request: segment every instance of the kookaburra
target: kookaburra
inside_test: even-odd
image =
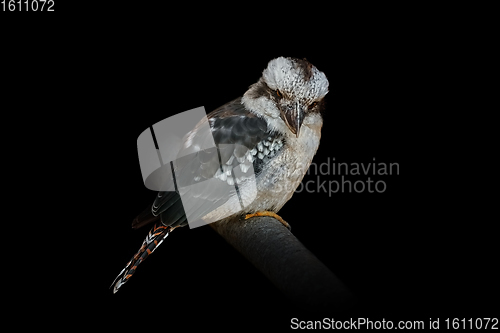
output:
[[[240,162],[245,171],[245,163],[253,165],[256,193],[256,197],[250,204],[229,217],[215,210],[203,212],[202,216],[209,216],[219,224],[239,216],[246,218],[263,215],[274,216],[288,228],[287,223],[276,214],[291,197],[306,173],[318,148],[321,136],[322,120],[321,112],[324,107],[324,98],[328,91],[329,83],[325,75],[305,59],[279,57],[270,61],[257,82],[251,85],[244,95],[216,109],[206,116],[217,150],[219,145],[232,148],[212,154],[197,152],[192,147],[198,147],[197,140],[205,140],[197,136],[196,127],[184,137],[182,149],[194,151],[188,163],[180,166],[178,171],[186,175],[193,174],[197,178],[213,178],[231,185],[235,182],[231,173],[219,167],[220,162],[225,166]],[[186,216],[179,193],[174,191],[159,192],[153,204],[133,221],[132,227],[137,228],[150,223],[155,223],[139,250],[117,277],[112,285],[115,293],[132,275],[138,266],[164,239],[174,229],[188,224]],[[244,182],[239,184],[238,195],[245,194],[246,189]],[[197,172],[183,172],[190,168]],[[237,202],[236,192],[233,199]]]

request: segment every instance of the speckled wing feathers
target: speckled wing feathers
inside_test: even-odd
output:
[[[237,98],[215,110],[207,116],[217,148],[202,150],[197,149],[206,138],[196,135],[187,135],[184,141],[183,153],[188,152],[189,154],[174,161],[174,167],[178,187],[185,189],[182,194],[183,198],[188,199],[192,196],[205,200],[195,210],[184,212],[180,195],[175,192],[159,192],[151,208],[152,215],[159,216],[164,225],[168,226],[187,225],[186,214],[202,214],[210,212],[214,204],[227,197],[227,193],[218,193],[207,185],[201,192],[191,191],[188,186],[214,178],[226,182],[230,185],[234,185],[235,181],[232,176],[231,169],[239,165],[242,171],[246,173],[252,163],[256,175],[267,159],[273,156],[283,142],[273,134],[268,132],[266,121],[245,109],[241,102],[241,98]],[[134,221],[136,226],[145,224],[140,221]],[[239,183],[242,179],[236,179]]]

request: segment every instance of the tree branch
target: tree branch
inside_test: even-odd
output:
[[[223,238],[244,256],[293,302],[300,307],[313,311],[338,311],[347,309],[354,302],[351,294],[337,277],[308,250],[304,246],[290,231],[274,218],[270,217],[254,217],[247,220],[234,219],[228,222],[224,221],[210,224],[214,230],[220,234]]]

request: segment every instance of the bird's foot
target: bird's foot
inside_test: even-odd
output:
[[[248,214],[245,216],[245,220],[250,218],[253,217],[264,216],[268,216],[273,217],[282,223],[287,229],[291,230],[291,227],[285,220],[275,213],[270,211],[260,211],[252,214]]]

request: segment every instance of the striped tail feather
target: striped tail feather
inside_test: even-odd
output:
[[[126,283],[135,272],[138,265],[148,257],[163,241],[169,234],[173,229],[173,228],[163,225],[159,220],[149,232],[141,247],[138,251],[127,264],[124,269],[120,272],[111,285],[110,288],[113,287],[113,293],[115,293],[119,290],[122,285]]]

